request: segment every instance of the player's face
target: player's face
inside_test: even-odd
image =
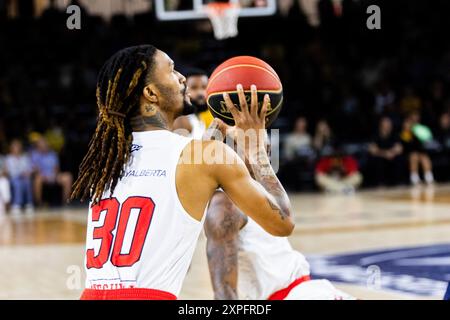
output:
[[[167,54],[159,50],[158,50],[155,56],[154,66],[152,74],[152,80],[157,90],[156,94],[158,100],[158,104],[161,110],[177,114],[181,114],[186,103],[190,104],[189,96],[186,91],[186,78],[177,71],[175,69],[174,62]]]
[[[194,75],[196,76],[192,76],[188,77],[187,81],[188,93],[189,91],[191,101],[197,105],[205,105],[206,103],[206,90],[208,82],[208,77],[205,75]]]

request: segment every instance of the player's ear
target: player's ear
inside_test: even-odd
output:
[[[158,103],[158,91],[155,85],[151,84],[148,84],[148,85],[144,87],[142,94],[143,94],[143,98],[149,103],[154,103],[154,104]]]
[[[158,91],[156,87],[152,84],[148,84],[150,85],[145,86],[142,93],[140,107],[141,114],[144,116],[153,116],[156,112],[156,108],[158,104]]]

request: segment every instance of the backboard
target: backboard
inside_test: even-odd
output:
[[[155,7],[157,18],[164,21],[177,20],[207,19],[208,17],[204,9],[205,5],[211,1],[208,0],[155,0]],[[231,0],[229,1],[238,4],[241,8],[239,12],[239,17],[246,17],[269,16],[275,14],[276,10],[276,0]]]

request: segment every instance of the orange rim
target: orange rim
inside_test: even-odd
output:
[[[218,14],[220,14],[225,10],[239,7],[239,4],[228,2],[213,2],[206,4],[206,8],[209,10]]]

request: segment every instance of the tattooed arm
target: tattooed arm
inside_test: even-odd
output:
[[[292,233],[294,225],[290,209],[290,202],[286,192],[277,177],[270,164],[266,148],[265,116],[270,102],[269,98],[266,94],[261,109],[258,115],[257,89],[253,85],[251,89],[251,103],[249,108],[246,101],[242,86],[238,85],[237,90],[239,98],[240,110],[235,106],[228,95],[224,93],[224,100],[236,123],[236,127],[227,131],[235,140],[238,151],[242,149],[241,156],[245,162],[232,150],[227,145],[220,151],[220,145],[215,146],[224,156],[227,161],[222,164],[216,164],[213,168],[213,173],[219,184],[230,198],[244,213],[252,218],[268,232],[277,236],[286,236]],[[254,178],[251,177],[250,172]]]
[[[293,232],[294,225],[290,210],[290,203],[287,194],[272,169],[268,162],[268,158],[263,148],[261,154],[256,153],[254,156],[255,160],[251,167],[256,180],[252,178],[242,159],[228,146],[218,141],[213,142],[217,151],[223,154],[224,159],[227,159],[227,163],[208,165],[204,167],[216,183],[220,186],[233,202],[243,213],[251,218],[269,233],[275,236],[288,236]]]
[[[247,217],[240,212],[223,192],[216,192],[211,200],[205,221],[205,231],[207,238],[207,255],[209,270],[214,292],[215,299],[222,300],[233,300],[238,299],[237,289],[238,269],[238,236],[239,230],[247,223]]]

